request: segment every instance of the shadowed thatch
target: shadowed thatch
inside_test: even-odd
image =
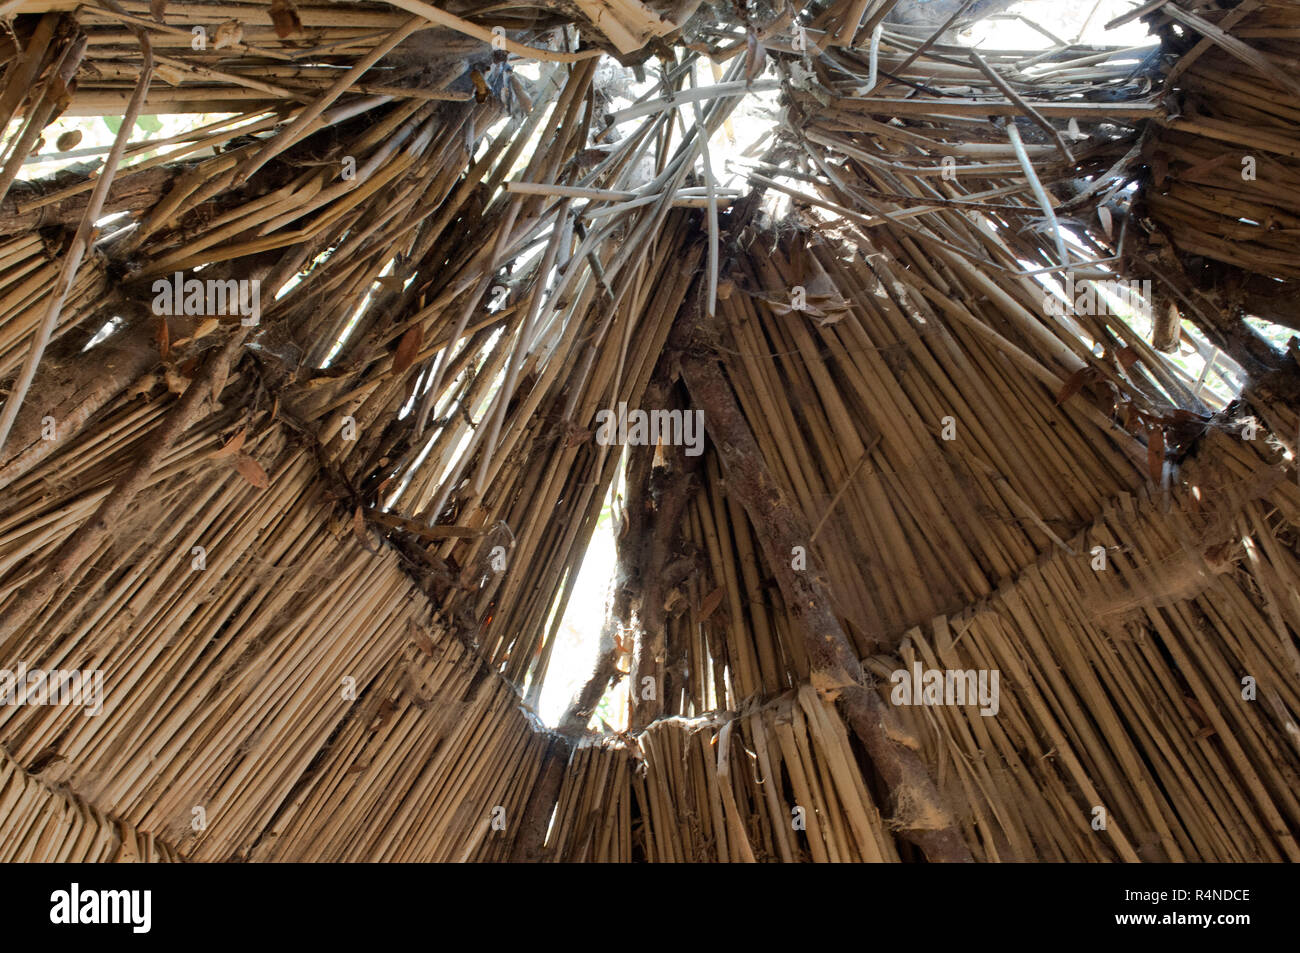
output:
[[[0,668],[102,670],[104,709],[0,704],[0,830],[5,859],[278,860],[1297,860],[1300,689],[1296,349],[1276,350],[1244,318],[1294,326],[1299,92],[1290,76],[1300,15],[1284,0],[1171,0],[1145,10],[1160,47],[1138,51],[1060,43],[1044,51],[968,48],[953,35],[969,11],[917,26],[896,0],[845,0],[802,10],[600,0],[555,4],[8,2],[0,182]],[[617,573],[591,676],[555,729],[534,716],[588,543],[619,476]],[[620,406],[704,413],[706,447],[608,445],[596,413]],[[999,673],[997,705],[898,705],[892,684],[914,667]],[[67,149],[81,164],[30,182],[21,167],[60,115],[122,117],[114,145]],[[723,188],[716,151],[745,93],[778,93],[776,126],[740,158],[745,189]],[[1151,281],[1136,309],[1076,306],[1069,282]],[[228,288],[224,306],[167,307],[175,274]],[[596,704],[625,681],[628,731],[591,729]],[[610,59],[661,82],[616,109]],[[141,136],[138,116],[217,113],[175,136]]]

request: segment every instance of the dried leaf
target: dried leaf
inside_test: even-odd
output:
[[[419,353],[422,342],[422,327],[418,324],[413,326],[405,332],[399,342],[394,355],[393,368],[395,374],[402,374],[413,365]]]
[[[132,384],[132,385],[126,392],[126,398],[129,400],[139,396],[144,396],[147,398],[150,392],[159,382],[159,377],[155,374],[145,374]]]
[[[363,509],[361,505],[357,505],[352,518],[352,528],[366,550],[372,553],[377,552],[377,549],[372,545]]]
[[[1117,360],[1124,371],[1130,370],[1140,359],[1138,353],[1131,347],[1125,347],[1119,349],[1116,353]]]
[[[1125,425],[1126,429],[1135,434],[1137,433],[1141,418],[1141,413],[1131,404],[1126,407]]]
[[[221,459],[236,453],[241,450],[246,440],[247,432],[247,428],[243,427],[233,435],[229,441],[219,449],[209,454],[209,459]]]
[[[171,351],[169,326],[165,315],[160,315],[156,337],[161,358],[165,361]]]
[[[270,14],[275,29],[278,36],[283,39],[295,33],[301,33],[303,28],[296,8],[290,0],[272,0],[270,8]]]
[[[166,0],[150,0],[150,15],[158,22],[165,22],[165,16]]]
[[[233,19],[220,24],[216,30],[213,48],[218,50],[239,45],[242,41],[244,32],[241,22]]]
[[[1056,405],[1061,405],[1070,397],[1074,395],[1093,374],[1095,370],[1090,366],[1086,366],[1074,372],[1066,381],[1056,398]]]
[[[71,93],[62,77],[56,73],[50,81],[47,98],[55,104],[53,115],[58,116],[64,112],[71,101]]]
[[[221,322],[216,318],[205,318],[192,335],[192,340],[196,340],[200,339],[218,328]]]
[[[249,483],[259,489],[266,489],[269,485],[269,479],[265,471],[260,464],[249,455],[240,451],[234,456],[233,465],[237,472]]]
[[[164,377],[168,390],[172,393],[179,395],[183,394],[186,390],[190,382],[190,378],[178,370],[167,365],[164,369]]]
[[[66,152],[76,147],[81,141],[83,137],[83,133],[79,130],[71,130],[61,134],[56,141],[56,149],[60,152]]]
[[[429,636],[412,620],[408,619],[408,632],[413,642],[421,651],[430,656],[434,656],[436,653],[435,645]]]
[[[191,74],[179,68],[163,63],[155,64],[154,72],[158,79],[172,86],[178,86],[185,82]]]
[[[594,431],[575,427],[570,429],[566,437],[565,448],[579,446],[591,439],[594,435]]]
[[[384,698],[378,707],[377,713],[370,724],[370,731],[377,731],[384,727],[388,722],[397,709],[396,704],[390,699]]]
[[[470,77],[475,89],[475,101],[481,104],[487,101],[490,94],[490,90],[484,77],[480,71],[476,69],[470,71]]]

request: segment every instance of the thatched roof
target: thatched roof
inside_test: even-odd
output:
[[[1300,858],[1298,352],[1272,347],[1258,320],[1296,329],[1300,13],[1283,0],[1170,0],[1141,8],[1155,37],[1141,50],[1063,42],[1038,51],[969,47],[955,33],[975,8],[955,3],[939,23],[907,16],[907,0],[840,0],[794,8],[611,0],[505,4],[16,0],[0,6],[7,19],[0,193],[0,669],[102,671],[104,709],[0,703],[0,855],[3,859],[284,860],[1293,860]],[[579,568],[613,487],[620,559],[591,678],[555,727],[535,715]],[[703,412],[706,444],[618,447],[598,439],[597,412],[620,407]],[[998,705],[897,705],[890,681],[915,666],[1000,674]],[[744,185],[726,186],[715,154],[745,96],[776,96],[772,128],[732,163]],[[1151,282],[1139,310],[1054,306],[1068,280]],[[626,731],[593,728],[595,705],[616,683],[630,686]],[[108,116],[115,140],[79,149],[59,121]],[[185,305],[185,280],[232,282],[224,305]],[[44,177],[23,174],[32,153],[77,160]],[[181,115],[180,132],[147,133],[140,117]]]

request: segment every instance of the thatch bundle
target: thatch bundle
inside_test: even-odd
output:
[[[734,9],[604,0],[565,5],[61,2],[0,4],[11,23],[0,111],[10,122],[0,168],[0,668],[103,670],[104,713],[56,705],[0,705],[0,834],[11,859],[370,860],[1296,860],[1300,687],[1296,367],[1242,323],[1251,285],[1231,303],[1186,255],[1289,283],[1288,86],[1275,74],[1291,52],[1291,3],[1248,0],[1231,12],[1186,2],[1149,5],[1152,22],[1200,31],[1210,46],[1170,33],[1158,54],[1073,45],[971,53],[949,30],[893,25],[896,0],[853,0],[739,19]],[[556,729],[534,716],[588,543],[618,485],[619,567],[592,675]],[[704,454],[666,443],[622,449],[597,440],[596,412],[621,405],[705,414]],[[746,90],[780,89],[781,125],[745,157],[746,195],[723,187],[710,151]],[[59,115],[122,116],[116,142],[50,179],[22,180],[21,166]],[[896,705],[894,673],[924,668],[1000,672],[998,708]],[[1128,315],[1047,306],[1074,273],[1080,282],[1154,278],[1150,340]],[[259,310],[157,307],[176,275],[202,282],[259,282]],[[1215,128],[1260,151],[1259,193],[1211,169]],[[662,80],[636,103],[616,110],[597,66],[605,54]],[[226,112],[185,133],[131,141],[139,115]],[[591,729],[594,706],[616,683],[628,684],[627,732]],[[1212,373],[1249,378],[1240,400],[1205,386]],[[697,68],[713,60],[713,88],[695,92]]]

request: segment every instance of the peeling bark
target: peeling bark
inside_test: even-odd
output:
[[[866,687],[862,667],[831,608],[830,593],[812,570],[798,571],[791,568],[791,547],[807,544],[811,532],[802,515],[796,512],[770,473],[745,418],[716,361],[698,354],[683,356],[682,373],[695,404],[705,411],[706,429],[721,458],[729,492],[749,516],[769,566],[800,629],[811,666],[811,684],[825,698],[836,699],[893,797],[896,824],[901,835],[922,849],[931,862],[970,862],[972,856],[918,753],[897,740],[905,736],[891,710],[876,692]]]
[[[559,794],[569,759],[570,747],[565,738],[553,737],[543,757],[543,769],[531,793],[518,827],[509,857],[510,862],[533,863],[545,861],[545,841],[551,817],[558,803]]]

